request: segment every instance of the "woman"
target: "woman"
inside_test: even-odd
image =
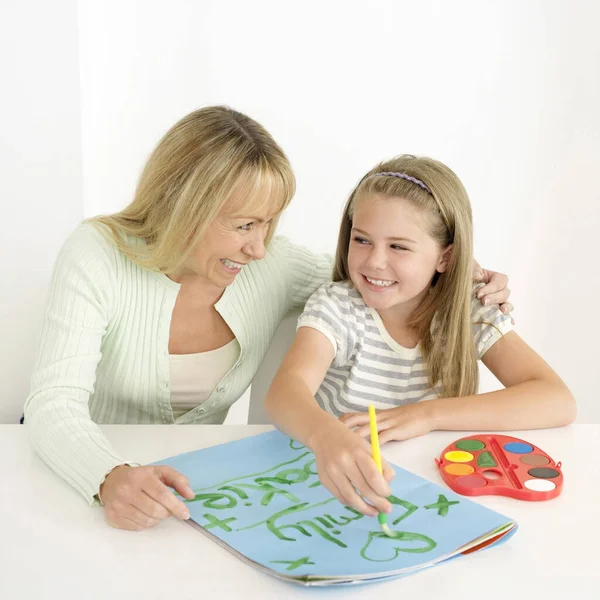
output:
[[[210,107],[193,112],[174,125],[161,140],[145,165],[132,203],[119,213],[93,219],[77,228],[60,251],[54,271],[39,351],[25,408],[25,418],[35,449],[50,467],[82,493],[90,503],[103,504],[108,523],[124,529],[144,529],[171,515],[188,518],[187,508],[171,493],[170,486],[186,498],[193,495],[185,477],[166,467],[131,467],[134,463],[116,454],[95,423],[222,423],[230,406],[241,396],[251,382],[281,318],[293,307],[302,306],[313,292],[331,277],[332,258],[316,255],[281,238],[272,239],[278,218],[293,196],[296,183],[287,157],[263,127],[248,117],[225,107]],[[494,274],[485,290],[489,303],[507,301],[506,277]]]

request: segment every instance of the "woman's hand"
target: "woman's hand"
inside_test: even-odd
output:
[[[477,296],[484,305],[498,304],[500,309],[504,314],[509,315],[513,310],[513,305],[508,301],[510,294],[510,290],[507,286],[508,282],[508,277],[504,274],[487,270],[481,268],[479,264],[475,260],[473,275],[474,281],[486,284],[477,290]],[[514,318],[512,320],[514,325]]]
[[[335,426],[326,428],[312,439],[310,445],[315,455],[317,470],[321,482],[341,503],[369,516],[377,516],[378,512],[390,512],[393,508],[387,497],[392,494],[388,484],[395,474],[390,466],[382,459],[383,477],[371,455],[371,445],[351,431],[335,422]]]
[[[380,445],[395,440],[406,440],[427,434],[434,429],[433,423],[428,414],[426,402],[411,404],[390,409],[376,410]],[[342,416],[339,420],[360,437],[365,438],[369,437],[370,433],[369,416],[367,412],[362,413],[349,413]]]
[[[130,530],[140,530],[154,526],[161,520],[173,516],[184,520],[190,517],[189,511],[183,502],[175,497],[170,488],[172,488],[182,496],[189,499],[193,498],[194,494],[186,477],[168,466],[131,467],[122,464],[111,471],[100,488],[100,497],[104,505],[105,519],[113,527]]]

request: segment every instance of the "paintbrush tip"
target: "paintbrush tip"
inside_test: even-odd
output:
[[[398,532],[396,532],[390,529],[387,524],[383,523],[381,525],[381,529],[384,534],[389,537],[394,538],[398,537],[399,536]]]

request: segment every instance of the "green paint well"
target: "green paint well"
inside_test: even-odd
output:
[[[456,443],[457,448],[467,451],[476,451],[485,448],[485,444],[479,440],[465,439],[466,440],[461,440]]]

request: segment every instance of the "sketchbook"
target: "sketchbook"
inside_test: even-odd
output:
[[[194,499],[185,501],[192,515],[188,522],[241,560],[267,574],[287,581],[309,586],[323,586],[369,582],[404,576],[506,541],[517,530],[517,522],[505,516],[394,465],[396,475],[391,483],[393,511],[388,517],[388,525],[400,535],[391,539],[381,531],[377,520],[340,503],[319,481],[313,453],[277,430],[240,440],[171,457],[152,464],[170,466],[187,476],[195,493]]]

